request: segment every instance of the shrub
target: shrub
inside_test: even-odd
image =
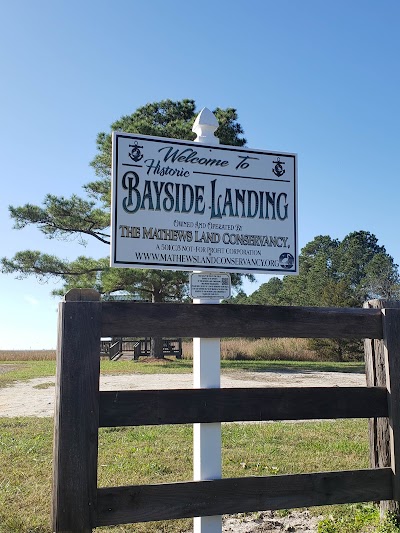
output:
[[[361,340],[335,339],[313,339],[308,339],[308,345],[309,349],[317,353],[319,357],[319,360],[345,362],[362,361],[364,356],[363,344]]]

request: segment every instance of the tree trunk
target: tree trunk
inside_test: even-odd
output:
[[[151,339],[150,356],[153,358],[159,359],[163,359],[164,358],[163,349],[163,338],[161,337],[152,337]]]

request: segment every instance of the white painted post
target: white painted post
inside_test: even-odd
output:
[[[194,440],[193,444],[194,462],[194,481],[202,480],[220,479],[222,475],[221,462],[221,423],[203,423],[194,424]],[[220,339],[193,338],[193,371],[194,379],[193,388],[220,388]],[[219,144],[219,139],[213,135],[218,126],[218,121],[212,112],[208,108],[203,108],[195,120],[192,131],[198,135],[194,142],[209,144]],[[194,517],[194,533],[222,533],[222,517],[218,516]],[[201,298],[192,300],[194,304],[218,304],[220,299],[206,299]]]

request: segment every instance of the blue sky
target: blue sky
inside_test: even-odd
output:
[[[82,253],[99,257],[108,255],[108,247],[98,244],[82,249],[78,242],[60,242],[46,239],[35,228],[13,231],[7,205],[40,204],[46,193],[68,196],[81,191],[81,186],[95,177],[89,163],[96,152],[96,133],[109,130],[111,122],[147,103],[167,99],[193,98],[199,108],[236,107],[250,148],[298,153],[299,182],[299,247],[322,233],[341,239],[351,231],[364,230],[374,233],[398,264],[400,260],[399,222],[400,164],[399,151],[400,3],[396,0],[305,0],[203,1],[197,4],[184,1],[78,1],[23,0],[3,3],[0,24],[0,153],[2,193],[0,197],[1,256],[11,257],[19,250],[35,249],[72,259]],[[55,348],[57,300],[49,295],[55,283],[40,284],[33,278],[22,280],[0,274],[0,349],[23,348]],[[259,283],[267,280],[266,276],[259,276]],[[251,292],[257,285],[245,289]]]

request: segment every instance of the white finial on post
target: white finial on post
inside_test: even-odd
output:
[[[193,126],[192,131],[197,134],[196,142],[207,144],[219,144],[219,140],[214,134],[219,125],[218,121],[213,113],[209,109],[205,107],[200,112],[196,118]]]

